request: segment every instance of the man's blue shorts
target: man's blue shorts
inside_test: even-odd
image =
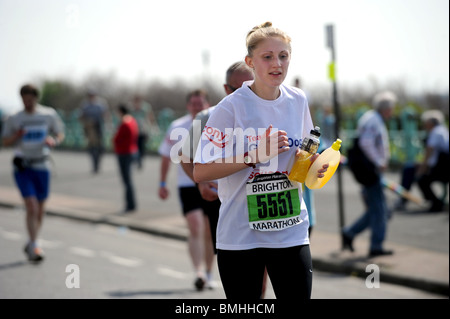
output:
[[[14,175],[16,183],[20,191],[23,198],[30,197],[30,196],[35,197],[40,201],[47,199],[49,192],[50,174],[50,170],[38,170],[30,168],[26,168],[20,171],[16,170],[14,171]]]

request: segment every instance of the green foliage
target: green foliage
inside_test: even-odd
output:
[[[146,83],[141,83],[133,85],[122,83],[115,78],[114,74],[92,74],[80,83],[75,84],[65,79],[46,79],[42,82],[40,103],[55,108],[61,115],[66,125],[67,136],[64,146],[72,148],[81,148],[85,147],[82,130],[78,120],[79,107],[86,93],[87,88],[94,87],[98,95],[106,99],[110,107],[111,114],[115,115],[114,108],[120,103],[128,103],[137,92],[151,105],[161,130],[159,134],[151,137],[148,145],[149,151],[156,152],[170,121],[186,113],[186,95],[191,90],[201,88],[206,89],[209,95],[211,105],[217,104],[225,95],[222,84],[195,79],[190,81],[174,80],[167,83],[156,79]],[[442,110],[448,118],[448,97],[434,94],[425,94],[421,96],[408,96],[400,85],[398,90],[394,90],[400,100],[394,110],[393,118],[387,123],[391,136],[391,150],[394,162],[404,162],[420,155],[421,151],[423,135],[420,124],[420,116],[424,110],[432,108]],[[355,134],[356,124],[359,118],[366,110],[370,109],[370,104],[373,94],[381,88],[371,88],[353,87],[340,90],[340,133],[342,138],[346,139],[347,143],[343,143],[342,150],[345,154],[348,143]],[[332,102],[329,88],[312,88],[313,97],[310,106],[314,122],[320,126],[325,114],[325,106]],[[114,130],[114,124],[111,124],[106,131],[105,139],[109,142]]]
[[[47,80],[43,82],[41,91],[40,102],[41,104],[53,107],[53,108],[57,109],[63,113],[67,113],[76,109],[82,97],[81,90],[71,83],[67,81],[63,80]]]

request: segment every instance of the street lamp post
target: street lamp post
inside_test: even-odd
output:
[[[326,38],[327,46],[331,51],[331,61],[329,65],[329,77],[333,84],[333,101],[335,117],[335,134],[336,138],[339,137],[340,119],[340,110],[338,100],[337,88],[335,68],[336,64],[336,59],[334,37],[334,25],[326,25]],[[341,232],[345,224],[344,209],[343,195],[342,188],[342,169],[337,169],[338,193],[339,215],[339,231]],[[344,246],[343,241],[342,243],[342,249]]]

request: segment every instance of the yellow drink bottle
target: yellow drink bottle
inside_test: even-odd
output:
[[[319,147],[320,141],[319,139],[320,135],[320,129],[317,125],[314,129],[310,131],[310,136],[304,138],[300,147],[300,151],[299,155],[295,157],[295,160],[290,173],[288,177],[291,180],[296,181],[300,183],[304,183],[308,170],[311,165],[310,157],[316,153]]]
[[[313,189],[318,189],[323,187],[331,178],[334,174],[340,163],[340,157],[341,155],[339,150],[341,146],[342,140],[338,139],[331,146],[325,150],[319,155],[311,166],[306,177],[305,184],[308,188]],[[330,164],[326,172],[324,177],[320,178],[317,177],[318,171],[325,164]]]

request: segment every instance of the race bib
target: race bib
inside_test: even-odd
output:
[[[294,186],[285,174],[279,173],[265,174],[258,175],[246,185],[248,211],[249,217],[249,225],[251,229],[261,231],[279,231],[299,224],[303,221],[300,217],[301,207],[301,202],[298,191],[298,185]]]
[[[22,146],[25,148],[32,148],[34,147],[43,145],[47,136],[48,132],[47,126],[45,125],[28,125],[23,128],[25,132],[22,138]]]

